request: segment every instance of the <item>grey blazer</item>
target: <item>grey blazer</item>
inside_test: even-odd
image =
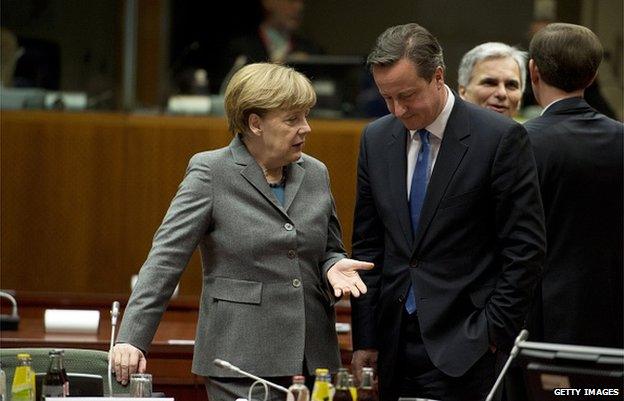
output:
[[[284,206],[280,204],[269,187],[260,168],[239,138],[235,137],[228,147],[197,154],[191,158],[186,174],[154,239],[150,253],[140,272],[137,283],[125,310],[117,341],[129,343],[147,352],[172,292],[196,247],[200,247],[203,271],[203,287],[200,303],[192,369],[198,376],[231,377],[237,375],[213,365],[213,359],[221,358],[259,376],[288,376],[302,372],[304,358],[311,373],[318,367],[337,368],[340,362],[335,323],[334,300],[326,280],[326,272],[335,263],[346,256],[325,165],[307,154],[288,167]]]

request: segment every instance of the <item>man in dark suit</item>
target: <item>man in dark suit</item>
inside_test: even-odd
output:
[[[303,0],[260,0],[263,16],[257,29],[242,36],[236,37],[229,41],[226,53],[222,59],[221,71],[215,78],[224,88],[229,74],[246,64],[258,62],[269,62],[282,63],[291,58],[303,57],[323,53],[322,49],[312,41],[298,33],[300,27],[303,21],[303,13],[305,4]]]
[[[541,298],[532,314],[531,339],[550,342],[622,348],[623,344],[623,279],[622,275],[623,257],[623,209],[623,147],[624,125],[601,114],[587,104],[583,97],[584,91],[594,80],[603,55],[603,48],[597,36],[589,29],[574,24],[552,23],[536,33],[531,42],[529,67],[532,85],[537,101],[545,109],[542,115],[525,123],[535,154],[546,218],[548,249],[541,289]]]
[[[363,131],[358,166],[358,182],[352,254],[359,259],[375,263],[376,268],[363,274],[369,293],[364,297],[352,300],[353,339],[354,351],[352,364],[357,374],[362,366],[377,366],[382,401],[395,400],[400,396],[423,397],[447,400],[483,400],[494,382],[496,352],[507,351],[522,326],[542,266],[545,249],[544,219],[535,164],[524,128],[505,116],[464,102],[445,85],[442,50],[436,39],[424,28],[415,23],[388,28],[378,39],[376,46],[368,58],[376,84],[391,113],[369,124]]]

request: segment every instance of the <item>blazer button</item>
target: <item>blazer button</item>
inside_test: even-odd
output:
[[[288,258],[290,259],[294,259],[296,256],[296,252],[293,250],[289,250],[287,254]]]
[[[397,300],[399,304],[400,303],[403,303],[404,300],[404,296],[402,295],[400,295]]]
[[[292,280],[292,286],[296,288],[300,287],[301,285],[301,280],[300,280],[296,278]]]
[[[294,227],[291,223],[287,223],[285,224],[284,225],[284,229],[288,231],[292,231]]]

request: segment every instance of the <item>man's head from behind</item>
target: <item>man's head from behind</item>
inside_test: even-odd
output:
[[[423,128],[432,123],[443,109],[446,98],[446,89],[444,83],[444,62],[442,49],[435,37],[420,25],[413,23],[390,27],[378,37],[376,44],[367,59],[367,63],[370,67],[377,86],[388,107],[389,111],[402,121],[408,129],[418,129]]]
[[[520,106],[520,102],[524,88],[526,76],[526,53],[503,43],[495,42],[488,42],[477,46],[466,53],[460,63],[458,75],[458,90],[461,98],[472,103],[488,108],[511,117],[515,116]]]
[[[535,73],[538,72],[540,80],[546,84],[568,93],[584,89],[589,86],[595,77],[603,56],[603,47],[598,38],[591,30],[583,26],[565,23],[552,23],[537,32],[531,40],[529,51],[532,82],[535,90]]]

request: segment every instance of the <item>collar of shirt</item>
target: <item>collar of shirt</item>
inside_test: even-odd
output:
[[[434,121],[429,125],[424,128],[431,133],[430,140],[430,153],[429,176],[430,176],[436,161],[445,129],[453,107],[455,98],[451,90],[445,85],[447,96],[446,102],[443,109]],[[406,149],[407,157],[407,175],[406,179],[408,200],[411,189],[411,182],[416,161],[416,156],[420,150],[420,137],[417,133],[417,130],[410,130],[407,139]]]

